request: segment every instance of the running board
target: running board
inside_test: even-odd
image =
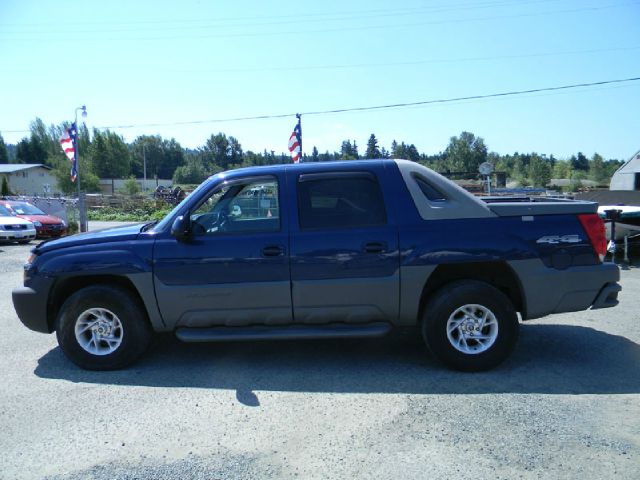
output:
[[[380,322],[355,325],[347,324],[309,325],[271,326],[225,327],[197,328],[180,327],[175,332],[178,339],[185,342],[200,342],[274,340],[295,339],[311,339],[376,337],[385,335],[392,329],[392,324]]]

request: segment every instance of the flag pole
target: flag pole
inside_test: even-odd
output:
[[[78,197],[79,219],[79,232],[85,232],[89,229],[87,227],[86,210],[84,199],[81,193],[80,167],[79,146],[79,136],[80,130],[77,123],[78,115],[78,111],[82,109],[83,117],[86,117],[86,106],[84,105],[75,109],[75,116],[76,138],[74,147],[75,151],[76,173],[77,191]]]
[[[302,139],[301,120],[301,114],[296,114],[296,116],[298,120],[298,126],[300,137],[299,141],[300,151],[300,163],[302,160]]]

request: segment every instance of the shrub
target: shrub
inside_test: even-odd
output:
[[[12,194],[9,188],[6,177],[3,177],[2,182],[1,188],[0,195],[5,196],[7,196],[12,195]]]
[[[140,187],[135,178],[131,177],[126,180],[125,181],[121,192],[130,195],[135,195],[139,193],[140,191]]]

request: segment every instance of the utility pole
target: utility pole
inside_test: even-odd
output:
[[[147,183],[146,164],[146,156],[145,147],[147,146],[143,143],[142,147],[143,153],[143,171],[144,183],[143,192],[146,192],[147,188]]]

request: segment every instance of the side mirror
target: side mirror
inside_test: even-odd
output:
[[[191,231],[190,218],[187,214],[187,216],[178,216],[174,221],[171,228],[171,235],[175,237],[179,241],[185,242],[189,240],[191,236]]]

